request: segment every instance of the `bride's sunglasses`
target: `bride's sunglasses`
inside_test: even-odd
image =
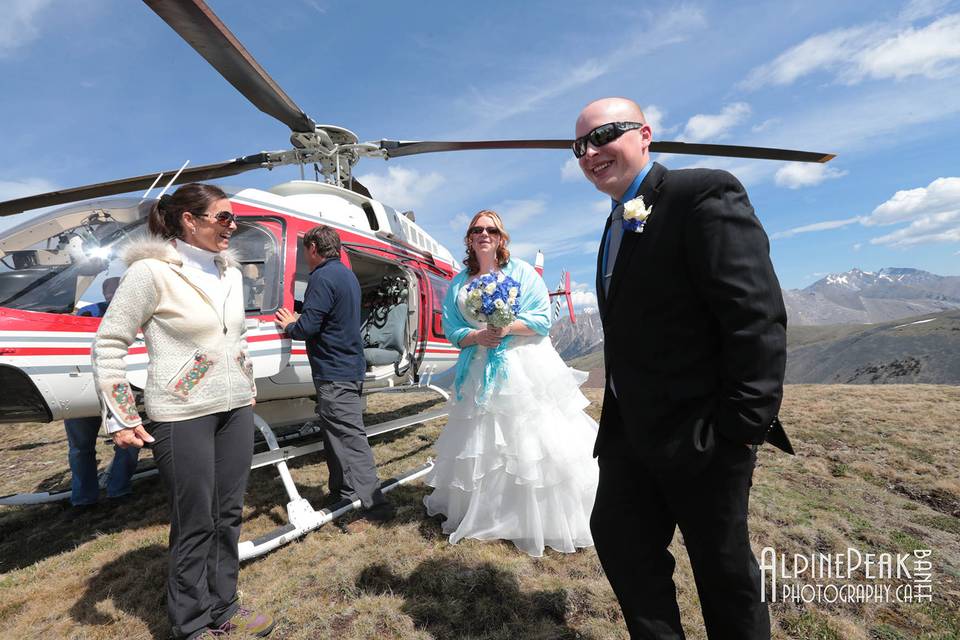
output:
[[[469,229],[469,235],[479,235],[485,231],[491,236],[498,236],[500,233],[500,229],[494,226],[474,226]]]
[[[237,219],[235,214],[228,211],[221,211],[214,214],[203,214],[197,217],[211,218],[218,224],[223,227],[227,227],[236,222]]]
[[[579,159],[586,154],[588,142],[595,147],[601,147],[615,140],[628,131],[642,128],[645,123],[633,122],[612,122],[598,126],[583,136],[578,138],[573,142],[572,149],[575,157]]]

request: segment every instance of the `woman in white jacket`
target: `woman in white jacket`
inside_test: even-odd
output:
[[[236,224],[230,201],[219,187],[190,183],[160,198],[149,215],[150,237],[130,244],[123,254],[128,268],[98,330],[93,349],[93,369],[108,431],[120,447],[152,445],[154,458],[169,495],[171,522],[167,593],[167,607],[174,637],[191,639],[238,629],[262,637],[273,629],[272,617],[242,609],[237,601],[238,547],[244,494],[253,452],[253,407],[256,388],[246,345],[242,279],[236,260],[227,249]],[[132,387],[127,380],[124,357],[141,329],[149,358],[143,401],[151,424],[150,433],[142,426]]]

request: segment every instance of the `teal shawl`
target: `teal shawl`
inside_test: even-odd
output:
[[[500,271],[520,283],[520,311],[517,318],[538,334],[544,336],[548,334],[551,326],[549,294],[543,279],[528,263],[512,258]],[[463,316],[457,303],[457,297],[460,290],[471,279],[465,268],[452,281],[444,301],[442,322],[446,337],[454,346],[461,349],[456,366],[455,389],[457,399],[462,400],[461,390],[472,360],[477,350],[477,344],[461,348],[460,342],[474,329]],[[506,379],[505,350],[513,337],[507,335],[497,348],[487,349],[487,359],[476,401],[481,406],[486,403],[495,387]]]

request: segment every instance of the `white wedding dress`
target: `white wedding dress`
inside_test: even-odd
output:
[[[487,349],[478,346],[462,388],[462,400],[457,400],[455,391],[451,394],[448,423],[435,444],[437,460],[426,481],[435,490],[423,500],[429,515],[444,514],[443,529],[452,544],[464,538],[509,540],[530,556],[542,556],[545,545],[563,553],[593,545],[589,522],[598,483],[598,466],[592,455],[598,424],[582,410],[590,403],[578,388],[588,376],[565,365],[547,336],[513,336],[505,349],[506,375],[483,406],[478,406],[479,385],[487,359]],[[457,298],[462,313],[465,286]]]

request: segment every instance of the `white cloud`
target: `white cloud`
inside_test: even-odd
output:
[[[57,190],[58,186],[42,178],[27,178],[20,180],[5,181],[0,180],[0,201],[6,201]],[[9,228],[43,212],[51,210],[52,206],[0,218],[0,229]]]
[[[651,104],[642,109],[647,123],[649,124],[653,132],[654,139],[662,139],[665,135],[669,135],[677,129],[676,126],[667,128],[664,123],[665,111],[656,105]]]
[[[611,202],[609,198],[602,198],[602,199],[595,201],[591,209],[594,213],[609,214],[611,210]]]
[[[866,77],[878,79],[887,78],[901,79],[913,75],[919,75],[929,78],[945,77],[956,72],[960,63],[960,14],[954,14],[940,19],[921,29],[907,28],[891,38],[874,44],[860,53],[856,61],[857,67],[846,72],[843,77],[850,83],[858,82]]]
[[[598,302],[596,294],[591,286],[586,284],[571,280],[571,300],[575,308],[581,311],[585,309],[598,309]]]
[[[50,0],[7,0],[3,7],[3,18],[0,22],[0,57],[4,57],[14,50],[27,44],[37,38],[39,31],[36,22],[38,15],[50,4]]]
[[[514,79],[500,87],[472,87],[468,95],[458,100],[461,105],[472,110],[476,118],[488,126],[533,110],[577,88],[588,85],[620,68],[669,45],[685,41],[689,36],[707,25],[702,10],[684,5],[658,15],[649,28],[629,30],[621,33],[616,45],[594,57],[583,61],[573,62],[554,53],[538,64],[526,65],[533,69],[523,77]],[[572,55],[580,56],[578,50]]]
[[[578,161],[576,157],[570,157],[565,162],[561,170],[561,180],[564,182],[568,182],[587,181],[581,170]]]
[[[852,247],[853,251],[858,252],[859,252],[862,247],[862,243],[855,243]]]
[[[886,235],[870,239],[871,244],[899,247],[942,242],[960,242],[960,210],[926,216],[914,221],[908,226]]]
[[[787,85],[815,71],[823,68],[832,69],[853,57],[856,51],[864,49],[870,43],[874,25],[843,29],[839,29],[813,36],[786,51],[770,62],[753,69],[740,86],[747,89],[757,89],[766,85]]]
[[[757,133],[767,131],[777,124],[781,123],[781,118],[770,118],[766,120],[759,124],[755,125],[751,127],[751,131]]]
[[[427,174],[411,169],[393,166],[387,169],[387,174],[367,174],[358,176],[358,180],[366,186],[375,198],[397,209],[413,209],[423,203],[427,197],[444,182],[444,178],[437,172],[431,172]]]
[[[846,175],[848,171],[833,168],[825,164],[815,163],[801,163],[797,162],[787,164],[778,169],[775,175],[775,183],[779,186],[794,189],[817,185],[829,179],[835,179]]]
[[[883,226],[909,222],[907,226],[888,234],[871,239],[871,244],[901,247],[931,243],[960,241],[960,177],[945,177],[936,179],[924,188],[897,191],[891,198],[877,207],[862,221],[865,226]]]
[[[907,4],[901,11],[898,17],[898,21],[907,22],[911,22],[933,16],[939,13],[948,5],[950,0],[911,0]]]
[[[891,224],[918,219],[928,216],[960,210],[960,177],[947,177],[936,179],[924,188],[897,191],[891,198],[874,209],[864,222],[867,226]]]
[[[901,79],[916,75],[932,78],[939,78],[955,74],[960,68],[960,14],[950,14],[918,28],[898,20],[888,24],[875,23],[840,29],[813,36],[786,51],[770,62],[753,69],[740,84],[741,88],[755,90],[767,85],[788,85],[804,77],[820,71],[832,72],[837,83],[856,84],[866,79]],[[914,9],[910,15],[923,16],[931,11],[934,3],[915,3]]]
[[[897,247],[906,247],[929,243],[960,242],[960,177],[937,178],[926,187],[898,191],[888,200],[875,208],[869,215],[821,222],[803,226],[772,234],[771,239],[788,238],[799,234],[834,229],[857,223],[867,227],[910,223],[892,232],[872,239],[869,244]],[[857,252],[862,245],[858,242],[853,248]]]
[[[718,140],[723,138],[728,131],[748,117],[751,112],[750,106],[746,103],[738,102],[727,105],[719,114],[696,114],[688,120],[681,139],[690,142],[697,142],[707,140]]]
[[[853,224],[861,221],[860,216],[846,219],[826,221],[802,226],[771,234],[770,238],[774,240],[787,238],[802,234],[839,228]]]
[[[456,232],[465,232],[467,226],[472,218],[473,217],[464,212],[460,212],[451,218],[448,222],[449,227]]]
[[[516,200],[506,200],[491,208],[500,215],[507,229],[513,229],[544,212],[546,208],[546,202],[541,199],[520,199]]]
[[[571,300],[576,310],[577,309],[582,309],[586,307],[593,308],[597,308],[598,304],[597,295],[592,291],[571,291]]]

